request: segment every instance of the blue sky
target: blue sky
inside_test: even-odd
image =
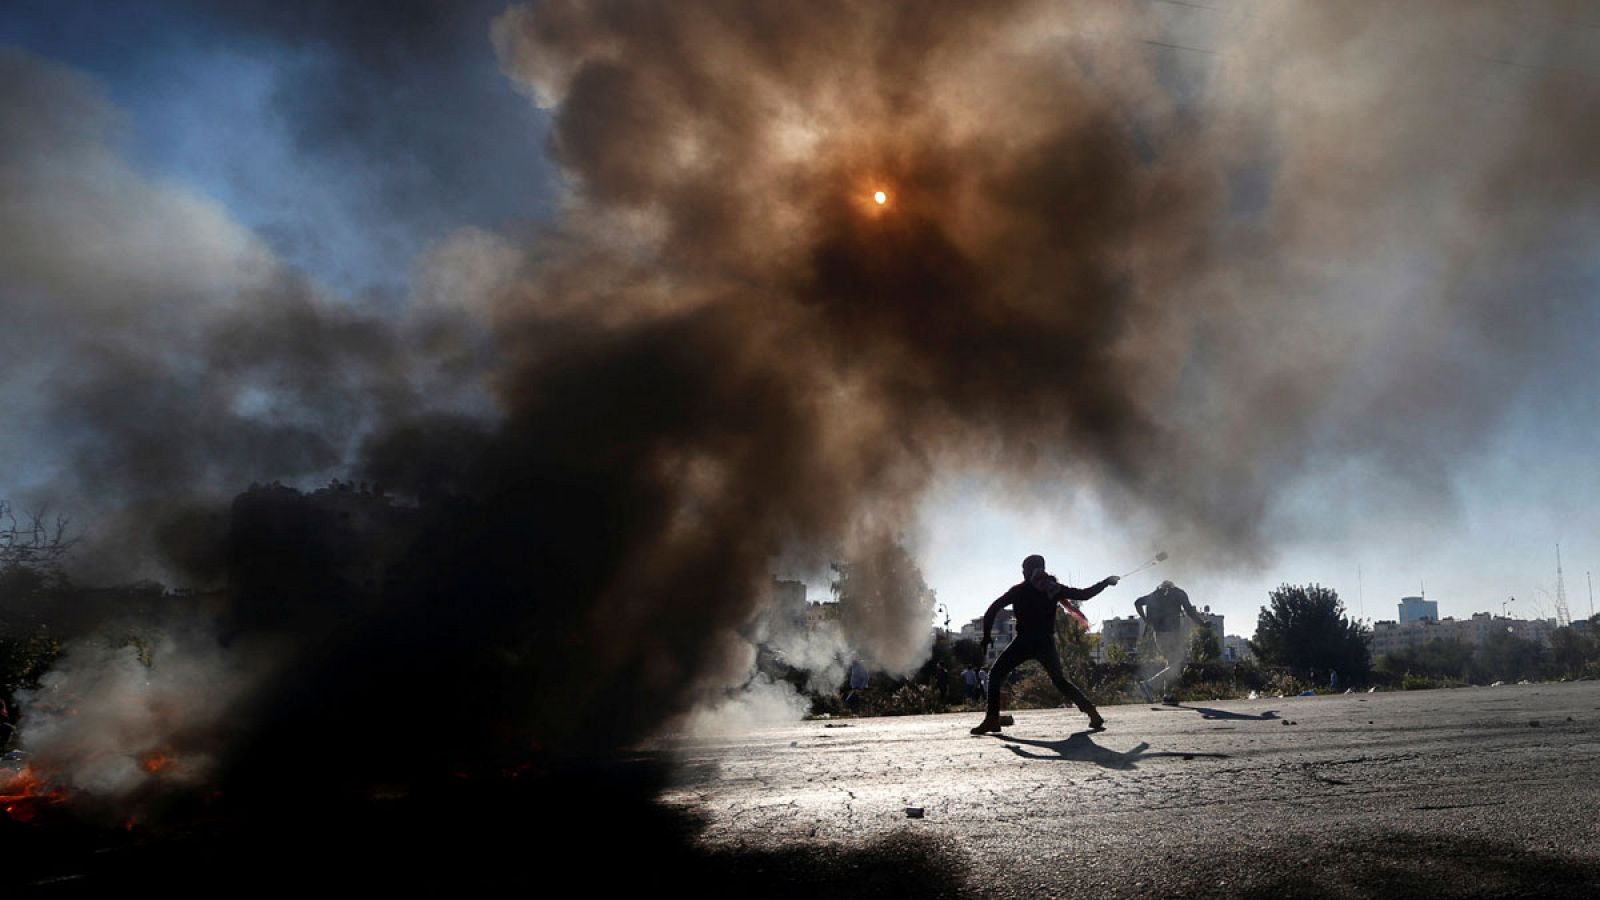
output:
[[[315,21],[297,35],[287,23],[278,31],[239,13],[237,22],[224,8],[182,3],[111,4],[72,0],[12,4],[0,21],[0,42],[65,64],[88,75],[125,117],[125,152],[130,162],[153,177],[177,181],[220,202],[234,217],[263,236],[283,258],[347,295],[404,287],[416,257],[426,246],[461,226],[504,227],[550,215],[552,169],[543,158],[547,116],[518,94],[498,67],[488,40],[489,20],[501,8],[493,2],[455,5],[463,36],[459,53],[471,63],[455,73],[448,95],[407,94],[407,84],[381,85],[360,99],[415,137],[418,145],[364,146],[359,126],[347,137],[318,135],[296,96],[337,68],[337,36],[315,39]],[[426,171],[429,160],[442,156],[471,159],[466,171]]]

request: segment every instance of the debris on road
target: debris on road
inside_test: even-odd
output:
[[[906,807],[905,811],[907,818],[919,819],[924,818],[924,808],[920,807]]]

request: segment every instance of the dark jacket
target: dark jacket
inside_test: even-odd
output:
[[[1139,615],[1147,620],[1155,631],[1174,631],[1180,627],[1179,615],[1186,616],[1198,625],[1204,626],[1208,623],[1193,606],[1186,592],[1174,586],[1157,590],[1136,600],[1135,608]]]
[[[1013,607],[1019,636],[1053,635],[1055,618],[1058,603],[1026,582],[1022,582],[1012,587],[992,603],[986,612],[983,620],[984,642],[990,639],[993,623],[999,611],[1007,606]],[[1105,579],[1088,588],[1064,587],[1059,599],[1069,600],[1080,604],[1094,597],[1110,584],[1110,579]]]

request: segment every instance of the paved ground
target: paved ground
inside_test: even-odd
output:
[[[574,759],[535,773],[476,774],[418,789],[341,798],[308,791],[171,797],[161,816],[131,829],[73,806],[25,825],[0,816],[0,897],[197,896],[246,893],[376,896],[495,896],[567,892],[634,897],[686,892],[696,900],[859,897],[1600,897],[1600,682],[1109,709],[1111,731],[1090,735],[1075,711],[1025,711],[1002,737],[967,735],[978,715],[812,722],[716,740],[674,741],[617,757]]]
[[[673,741],[664,748],[679,762],[661,801],[671,810],[702,820],[698,847],[747,879],[768,876],[799,894],[812,878],[837,891],[895,896],[1132,896],[1600,896],[1600,682],[1190,704],[1182,707],[1107,707],[1110,731],[1089,735],[1075,710],[1022,711],[1002,736],[968,736],[979,715],[806,722],[718,740]]]

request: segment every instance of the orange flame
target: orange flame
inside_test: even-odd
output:
[[[148,755],[142,760],[141,765],[146,772],[153,774],[159,773],[166,769],[171,765],[172,761],[171,757],[163,753],[157,752]]]
[[[41,807],[65,800],[65,792],[44,783],[27,767],[11,775],[0,773],[0,810],[13,820],[23,824],[33,821]]]

